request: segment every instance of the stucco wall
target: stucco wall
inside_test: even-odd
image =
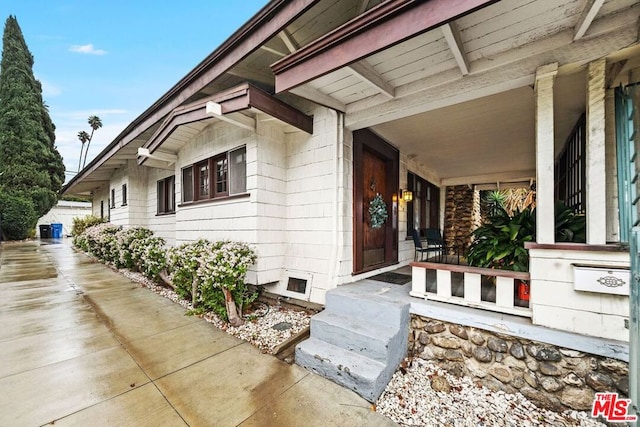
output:
[[[629,267],[629,254],[625,252],[606,252],[530,249],[531,298],[530,303],[533,314],[532,320],[535,324],[582,334],[624,341],[629,340],[629,331],[624,326],[624,320],[629,317],[629,296],[623,296],[574,290],[573,264],[600,265]]]

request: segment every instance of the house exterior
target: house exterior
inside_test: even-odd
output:
[[[459,0],[273,0],[142,114],[64,188],[65,194],[93,195],[93,213],[119,225],[146,225],[172,245],[204,238],[241,240],[255,245],[259,258],[248,279],[281,295],[324,304],[327,291],[411,263],[415,259],[411,228],[444,228],[452,191],[515,186],[536,187],[537,241],[529,244],[531,297],[528,308],[513,307],[513,276],[498,277],[497,288],[510,290],[491,304],[482,304],[474,286],[476,272],[414,263],[412,297],[474,307],[522,317],[535,325],[628,343],[631,331],[632,364],[637,341],[637,312],[630,314],[629,294],[581,288],[583,282],[618,275],[629,284],[631,228],[636,210],[635,187],[632,152],[637,144],[638,94],[631,89],[640,81],[640,45],[638,39],[640,4],[634,0]],[[587,241],[583,244],[559,244],[554,241],[554,201],[558,198],[586,215]],[[379,228],[372,225],[369,207],[379,193],[387,207],[387,218]],[[449,272],[465,273],[465,298],[452,297]],[[425,270],[438,270],[438,291],[427,296]],[[402,190],[410,190],[414,199],[405,202]],[[632,301],[638,291],[631,285]]]

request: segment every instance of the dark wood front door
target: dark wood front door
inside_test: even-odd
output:
[[[397,150],[372,132],[367,130],[354,131],[354,272],[362,272],[397,262],[398,250],[397,211],[397,203],[399,154]],[[383,200],[386,207],[387,217],[383,224],[372,221],[372,217],[369,211],[371,204],[378,195]]]

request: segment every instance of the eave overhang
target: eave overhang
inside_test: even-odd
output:
[[[255,86],[247,83],[202,99],[196,102],[174,109],[158,129],[143,146],[143,152],[147,152],[151,155],[163,145],[180,126],[202,121],[210,121],[215,118],[221,118],[228,117],[227,121],[236,122],[246,128],[247,120],[253,120],[245,115],[232,117],[233,114],[253,109],[260,111],[280,121],[310,134],[313,134],[313,117],[303,113]],[[221,114],[217,115],[211,112],[211,105],[219,106]],[[149,157],[138,155],[138,164],[143,165]]]
[[[278,61],[271,66],[275,76],[276,94],[293,89],[305,83],[315,79],[421,34],[497,2],[499,0],[389,0],[360,15],[331,32]]]

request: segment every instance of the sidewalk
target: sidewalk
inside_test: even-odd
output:
[[[185,316],[183,308],[126,279],[119,274],[75,251],[67,243],[36,242],[0,244],[0,419],[0,425],[23,426],[54,425],[169,426],[390,426],[396,424],[371,410],[370,404],[352,392],[294,365],[288,365],[225,333],[199,318]]]

